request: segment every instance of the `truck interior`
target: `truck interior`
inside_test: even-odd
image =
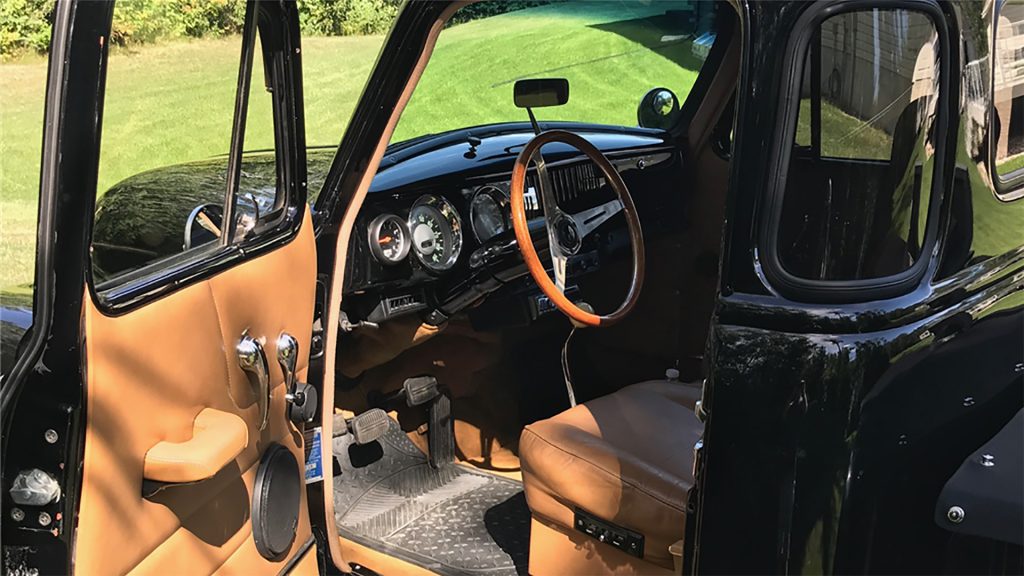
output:
[[[447,88],[442,77],[456,65],[474,66],[501,55],[479,48],[480,62],[447,62],[448,45],[459,41],[456,28],[437,27],[436,46],[424,52],[419,82],[412,91],[376,174],[347,212],[336,270],[344,274],[333,385],[333,512],[343,559],[379,571],[417,567],[444,574],[669,573],[681,559],[695,447],[704,429],[695,411],[701,395],[704,351],[716,296],[733,112],[740,51],[736,12],[729,4],[659,2],[610,13],[604,31],[643,41],[645,54],[563,54],[559,66],[546,66],[557,41],[539,41],[515,57],[538,60],[538,73],[527,79],[504,80],[496,69],[493,79],[505,101],[492,101],[450,88],[466,114],[450,118],[450,131],[426,134],[402,126],[418,115],[417,92]],[[618,125],[588,121],[584,100],[600,97],[600,88],[574,82],[573,67],[624,67],[641,89]],[[549,244],[556,243],[566,259],[554,282],[580,316],[621,313],[596,327],[570,322],[538,284],[517,245],[514,222],[518,210],[544,274],[555,267]],[[572,10],[609,10],[605,2],[533,7],[507,15],[511,34],[538,34],[545,25],[573,34]],[[540,130],[569,131],[570,135],[542,146],[543,176],[532,155],[520,163],[516,158]],[[508,123],[474,126],[473,107],[509,109]],[[552,228],[550,197],[577,228]],[[668,60],[677,75],[659,78],[653,62]],[[594,145],[588,155],[571,144],[573,134]],[[641,226],[639,267],[632,248]]]

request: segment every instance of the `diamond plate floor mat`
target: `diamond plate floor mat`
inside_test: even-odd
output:
[[[350,433],[333,439],[333,452],[336,463],[334,483],[335,521],[342,536],[442,574],[459,575],[527,575],[530,516],[520,482],[450,464],[437,470],[430,467],[425,457],[393,420],[388,431],[379,441],[362,446],[354,444]]]

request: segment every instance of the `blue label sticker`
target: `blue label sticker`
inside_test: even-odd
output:
[[[309,484],[323,480],[322,430],[322,427],[316,427],[306,433],[306,451],[305,476],[305,483]]]

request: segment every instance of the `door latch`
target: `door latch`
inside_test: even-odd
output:
[[[259,430],[264,430],[268,421],[270,401],[270,391],[268,362],[262,346],[259,341],[244,333],[236,347],[239,365],[247,374],[251,382],[256,389],[256,400],[259,410]]]
[[[310,422],[314,419],[318,402],[316,389],[311,385],[298,381],[296,374],[296,367],[299,350],[298,342],[293,336],[287,333],[282,333],[277,340],[277,358],[285,378],[286,390],[285,398],[288,403],[288,418],[297,424]]]

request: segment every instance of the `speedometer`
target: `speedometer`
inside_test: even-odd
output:
[[[431,270],[441,271],[449,269],[456,261],[462,248],[462,237],[461,220],[457,212],[451,204],[443,198],[432,195],[424,195],[416,200],[409,213],[408,224],[412,240],[412,250],[419,261]]]

